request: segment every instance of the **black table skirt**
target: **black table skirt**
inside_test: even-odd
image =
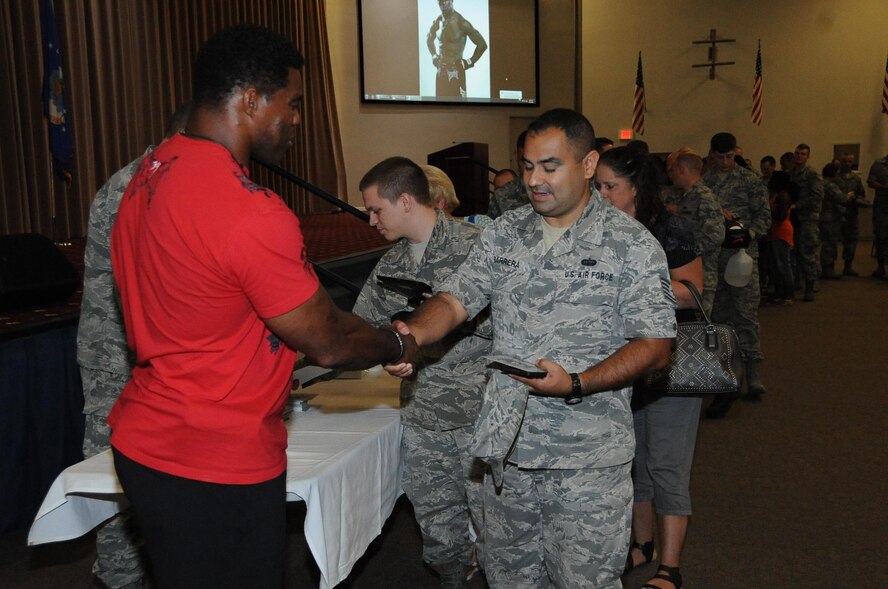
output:
[[[68,466],[82,460],[82,444],[84,432],[82,386],[76,358],[76,335],[77,323],[0,341],[0,480],[0,532],[28,526],[36,513],[47,490],[57,475]]]

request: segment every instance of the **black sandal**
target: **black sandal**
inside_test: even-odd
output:
[[[651,580],[657,579],[666,581],[670,583],[674,586],[674,589],[681,589],[682,585],[682,578],[679,567],[672,567],[664,565],[659,565],[656,573]],[[660,587],[648,583],[642,586],[642,589],[661,589]]]
[[[623,573],[624,575],[636,568],[651,562],[655,558],[654,540],[652,539],[642,544],[636,541],[631,543]],[[635,565],[632,557],[632,549],[637,549],[642,553],[644,560],[637,565]]]

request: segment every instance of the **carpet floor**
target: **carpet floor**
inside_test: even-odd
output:
[[[885,398],[888,375],[888,282],[871,280],[872,260],[858,254],[861,277],[823,283],[814,303],[798,301],[791,307],[762,306],[760,316],[764,362],[762,379],[768,391],[761,403],[736,403],[725,419],[701,422],[692,480],[694,512],[682,561],[686,589],[806,588],[825,589],[888,588],[888,564],[881,554],[882,534],[888,527],[888,456],[885,433],[888,429],[888,403]],[[4,589],[95,588],[90,569],[95,554],[92,533],[73,541],[29,548],[25,546],[26,530],[0,536],[0,586]],[[435,576],[422,565],[419,534],[409,502],[402,497],[384,529],[342,587],[353,589],[437,587]],[[289,506],[289,568],[287,588],[317,587],[318,576],[301,532],[304,509],[298,504]],[[654,563],[633,571],[624,581],[627,588],[638,589],[654,574]],[[485,587],[483,577],[474,577],[471,587]],[[869,244],[861,244],[858,252],[867,252]]]

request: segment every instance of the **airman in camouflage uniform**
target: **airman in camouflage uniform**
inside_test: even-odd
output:
[[[403,381],[401,387],[401,420],[404,427],[402,447],[405,464],[403,486],[413,506],[423,537],[423,558],[441,575],[442,587],[462,587],[471,560],[472,544],[468,533],[470,522],[479,532],[483,522],[481,468],[471,453],[469,444],[486,380],[485,364],[490,348],[491,329],[489,319],[468,323],[439,342],[421,347],[415,377]],[[377,276],[387,276],[422,281],[436,288],[447,282],[467,254],[480,230],[478,226],[458,221],[433,208],[433,203],[424,204],[424,196],[408,193],[414,210],[396,221],[379,209],[387,202],[384,191],[377,189],[409,165],[405,158],[390,158],[369,172],[361,188],[373,225],[383,224],[385,237],[399,240],[380,260],[365,284],[352,311],[372,324],[388,325],[396,313],[410,309],[407,297],[378,285]],[[427,244],[418,261],[410,238],[416,236]],[[374,170],[395,160],[376,175]],[[378,188],[367,198],[374,185]]]
[[[794,152],[795,164],[791,173],[791,179],[799,188],[798,200],[795,206],[797,213],[797,225],[794,232],[794,240],[798,271],[804,282],[804,301],[814,301],[814,286],[819,273],[818,250],[820,244],[819,219],[824,193],[823,178],[807,165],[810,149],[806,144],[800,144]]]
[[[526,187],[520,177],[516,177],[510,182],[496,189],[490,199],[488,207],[488,216],[495,219],[507,211],[515,209],[528,204],[529,201]]]
[[[745,361],[747,394],[753,398],[766,391],[759,378],[759,365],[763,358],[760,347],[758,313],[760,290],[758,267],[758,239],[766,234],[771,225],[771,218],[767,189],[756,175],[735,163],[733,149],[736,139],[730,133],[717,133],[711,141],[710,157],[714,163],[703,176],[702,181],[717,197],[725,218],[739,221],[749,233],[747,252],[754,260],[751,281],[744,287],[731,286],[725,280],[725,270],[730,259],[738,250],[722,248],[718,264],[718,284],[713,305],[712,320],[731,324],[737,333]],[[721,395],[706,411],[709,417],[722,417],[730,406],[731,398]]]
[[[85,432],[83,451],[87,458],[110,448],[110,430],[106,422],[108,414],[129,379],[133,360],[127,345],[123,319],[118,303],[118,295],[112,271],[110,248],[111,229],[121,200],[128,184],[143,159],[144,154],[117,172],[99,189],[91,206],[84,260],[84,283],[77,339],[77,359],[80,366],[84,396]],[[97,557],[92,572],[109,588],[140,587],[145,572],[139,553],[142,541],[133,529],[134,523],[129,509],[99,527],[97,531],[96,546]]]
[[[820,253],[821,271],[821,278],[829,280],[839,279],[842,275],[836,272],[834,265],[837,255],[838,242],[841,237],[841,225],[849,200],[848,195],[843,192],[837,180],[837,171],[830,162],[823,170],[824,186],[824,195],[819,222],[821,249]]]
[[[876,191],[873,206],[874,243],[877,262],[877,267],[872,276],[878,279],[886,279],[886,273],[885,265],[888,258],[888,156],[879,160],[874,161],[868,173],[867,182],[868,186]]]
[[[598,159],[591,125],[578,113],[558,108],[544,114],[529,127],[525,155],[525,179],[533,195],[531,206],[511,211],[487,226],[454,277],[406,323],[418,340],[433,339],[492,305],[494,333],[493,358],[539,366],[548,373],[541,379],[522,379],[494,372],[487,385],[473,443],[476,454],[491,465],[493,476],[485,476],[485,569],[490,587],[515,589],[547,586],[617,588],[628,548],[632,495],[630,472],[634,441],[629,382],[652,366],[667,362],[670,340],[675,335],[674,302],[663,250],[645,227],[607,204],[588,186]],[[566,394],[586,394],[578,404],[565,404]],[[410,373],[403,365],[389,368],[394,374]]]
[[[718,261],[724,239],[725,230],[722,209],[715,194],[701,181],[702,158],[687,148],[683,148],[671,154],[667,160],[667,171],[676,189],[664,191],[664,201],[670,213],[688,219],[694,234],[694,239],[702,254],[704,274],[704,290],[702,294],[704,310],[711,314],[718,283]]]
[[[853,270],[853,262],[859,237],[859,210],[862,206],[866,206],[866,195],[863,183],[859,175],[853,171],[855,155],[847,153],[840,157],[841,168],[837,176],[836,181],[843,193],[847,195],[848,199],[841,224],[841,231],[843,246],[842,256],[844,263],[843,276],[859,276],[857,272]]]

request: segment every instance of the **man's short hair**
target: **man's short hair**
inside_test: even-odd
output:
[[[426,176],[429,184],[430,201],[435,205],[443,199],[443,210],[449,214],[458,207],[460,203],[456,194],[454,185],[448,175],[438,167],[429,165],[419,165]]]
[[[802,149],[806,150],[810,153],[811,150],[809,145],[802,143],[801,143],[797,145],[795,149],[798,150],[802,150]]]
[[[625,147],[631,151],[639,154],[646,155],[650,155],[650,150],[649,145],[646,141],[638,139],[633,139],[628,142]]]
[[[798,198],[798,186],[792,181],[790,176],[787,172],[781,171],[775,171],[768,183],[768,189],[771,194],[775,194],[782,191],[787,193],[790,197],[791,202],[796,202]]]
[[[676,165],[681,165],[690,171],[698,175],[702,173],[703,165],[703,160],[701,156],[691,149],[686,147],[684,147],[674,152],[674,161]]]
[[[576,152],[578,161],[582,160],[595,146],[595,137],[594,130],[590,122],[580,113],[573,110],[562,108],[557,108],[545,112],[532,122],[527,129],[529,133],[535,135],[552,128],[561,129]]]
[[[736,137],[732,134],[727,132],[720,132],[712,136],[710,143],[710,149],[717,153],[726,153],[735,149],[737,145]]]
[[[376,185],[379,196],[394,203],[402,194],[410,194],[419,204],[430,207],[435,205],[430,196],[429,182],[421,167],[406,157],[395,156],[386,159],[378,163],[366,173],[360,181],[359,190],[363,191]]]
[[[504,185],[509,183],[513,181],[518,178],[518,174],[510,168],[505,168],[498,171],[494,176],[494,185],[496,186],[498,180],[508,177],[508,179],[500,185]]]
[[[836,177],[838,170],[833,162],[829,162],[823,167],[821,176],[829,178]]]
[[[254,87],[265,97],[285,87],[289,84],[289,69],[301,69],[304,62],[302,56],[289,39],[260,25],[244,24],[223,29],[212,35],[200,49],[195,60],[192,75],[192,101],[197,106],[217,107],[227,100],[236,89]]]
[[[527,131],[528,130],[525,130],[520,133],[517,139],[516,144],[517,149],[522,150],[523,150],[526,141]]]
[[[760,164],[766,163],[766,162],[771,164],[776,167],[777,162],[775,158],[771,155],[767,155],[760,159]]]

